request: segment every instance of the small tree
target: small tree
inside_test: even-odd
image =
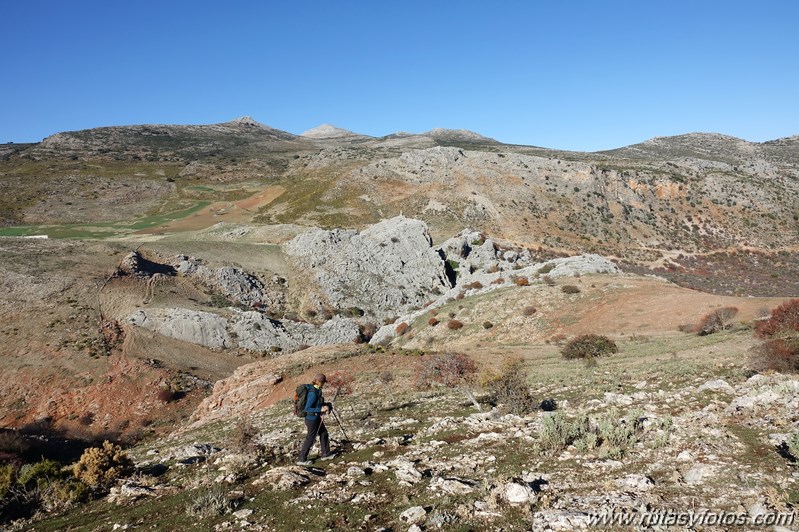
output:
[[[482,408],[469,387],[477,371],[477,364],[465,354],[448,352],[443,354],[427,355],[420,360],[416,371],[418,387],[424,389],[436,385],[441,385],[452,388],[458,388],[472,403],[481,412]]]

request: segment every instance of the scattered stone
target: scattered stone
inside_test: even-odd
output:
[[[717,391],[729,394],[730,395],[734,395],[735,391],[733,387],[728,383],[725,380],[720,379],[708,381],[703,384],[699,386],[698,391],[703,391],[708,390],[713,391]]]
[[[254,511],[251,509],[242,509],[232,513],[232,515],[238,519],[245,519],[253,514]]]
[[[644,475],[638,474],[631,474],[615,480],[616,486],[629,492],[637,493],[649,491],[654,488],[654,481],[650,478]]]
[[[407,509],[399,515],[400,520],[406,523],[413,525],[417,525],[421,524],[425,521],[427,513],[423,507],[419,506],[415,506]]]
[[[536,496],[532,488],[528,485],[515,482],[512,482],[505,484],[503,494],[506,501],[512,505],[518,505],[532,503],[536,501]]]

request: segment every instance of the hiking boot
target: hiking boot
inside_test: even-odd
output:
[[[336,453],[333,453],[320,457],[320,460],[327,461],[327,460],[331,460],[337,457],[337,455]]]
[[[314,463],[310,460],[307,460],[303,461],[298,461],[297,460],[296,465],[305,467],[314,465],[312,464]]]

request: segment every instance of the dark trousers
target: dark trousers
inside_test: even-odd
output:
[[[321,449],[321,456],[326,456],[330,454],[329,445],[329,435],[321,416],[315,416],[315,418],[305,417],[305,423],[307,430],[307,434],[301,449],[299,457],[299,461],[306,461],[308,458],[308,454],[315,441],[317,435],[319,436]]]

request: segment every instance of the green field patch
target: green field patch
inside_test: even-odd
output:
[[[173,221],[187,217],[197,212],[210,205],[210,201],[203,200],[196,203],[192,206],[183,210],[175,211],[165,214],[148,216],[127,227],[135,231],[155,227]]]

